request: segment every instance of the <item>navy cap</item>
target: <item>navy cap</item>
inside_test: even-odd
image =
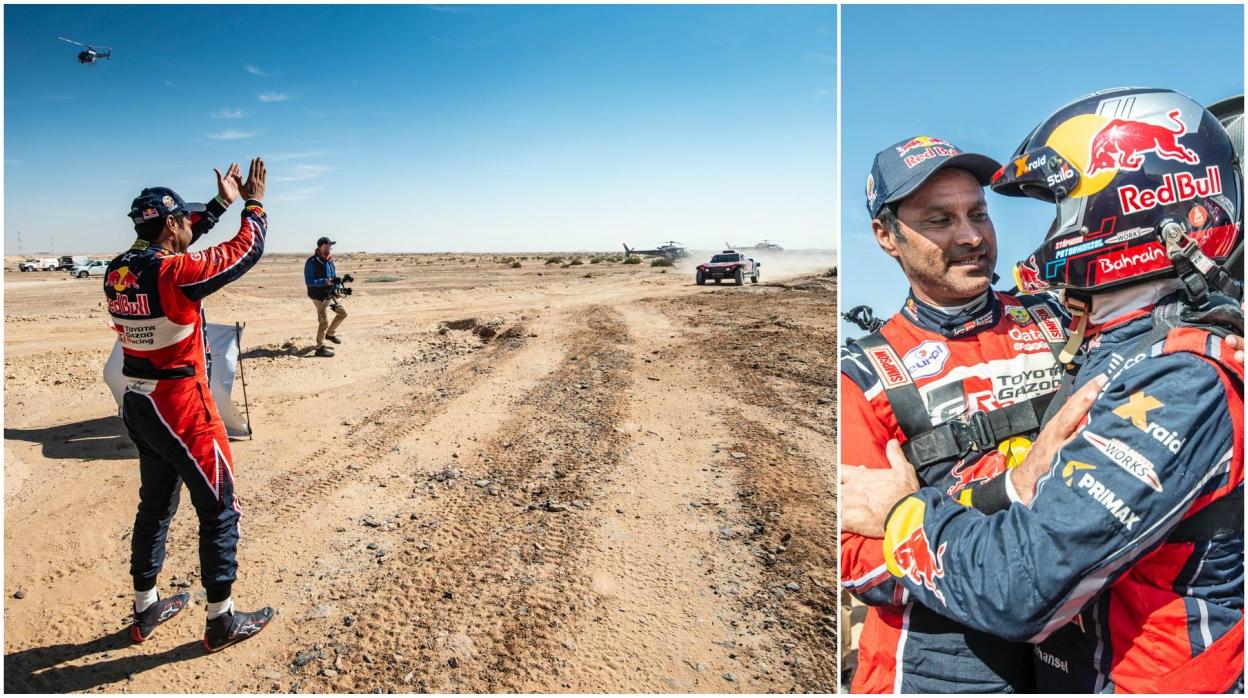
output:
[[[331,240],[329,237],[321,236],[317,241],[317,245],[318,247],[325,244],[335,245],[336,241]]]
[[[203,203],[187,203],[175,192],[171,189],[163,187],[145,188],[139,196],[132,201],[129,216],[136,226],[151,220],[162,219],[166,216],[182,211],[193,213],[203,212],[207,209]]]
[[[877,218],[880,211],[886,204],[900,201],[914,192],[933,174],[946,167],[956,167],[971,172],[983,187],[989,185],[992,177],[1001,167],[1000,163],[990,157],[973,153],[966,153],[944,139],[926,136],[917,136],[897,143],[877,153],[866,186],[866,199],[867,209],[872,219]]]

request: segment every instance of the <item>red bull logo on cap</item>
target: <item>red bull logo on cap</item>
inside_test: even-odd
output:
[[[1133,171],[1139,170],[1143,163],[1145,154],[1152,153],[1161,158],[1180,161],[1189,164],[1197,164],[1201,161],[1196,153],[1178,143],[1178,139],[1189,131],[1181,118],[1181,110],[1172,110],[1166,115],[1175,127],[1125,119],[1113,119],[1094,135],[1091,141],[1086,173],[1090,176],[1103,170],[1116,169]]]
[[[909,151],[920,148],[926,148],[940,145],[947,146],[952,145],[943,139],[926,136],[917,136],[897,147],[898,154],[903,155]]]
[[[128,266],[122,266],[108,273],[106,280],[106,284],[112,287],[116,292],[121,293],[128,289],[138,289],[139,285],[138,276],[130,271]]]
[[[942,543],[934,555],[923,527],[925,503],[916,497],[909,497],[896,507],[887,521],[884,540],[885,563],[890,573],[896,577],[903,577],[929,590],[942,604],[946,603],[943,594],[937,589],[936,581],[944,576],[943,559],[948,543]]]

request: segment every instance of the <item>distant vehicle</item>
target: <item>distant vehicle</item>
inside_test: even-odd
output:
[[[55,258],[44,258],[42,259],[35,259],[29,260],[19,263],[19,270],[23,272],[32,271],[56,271],[59,267],[59,261]]]
[[[91,257],[84,255],[66,255],[59,258],[58,270],[71,270],[76,267],[87,264],[91,261]]]
[[[92,64],[97,60],[111,58],[111,47],[96,48],[64,37],[58,37],[60,40],[83,47],[85,49],[78,53],[78,59],[81,64]]]
[[[761,264],[741,253],[730,249],[714,255],[709,261],[698,266],[695,275],[697,285],[704,285],[707,279],[711,279],[718,283],[725,279],[733,279],[738,286],[743,285],[746,278],[750,278],[751,283],[758,283],[761,272]]]
[[[92,260],[85,264],[74,267],[70,272],[71,276],[81,279],[91,276],[102,276],[106,273],[109,262],[108,260]]]
[[[743,247],[739,249],[752,249],[762,251],[782,252],[785,249],[780,245],[772,241],[767,240],[763,240],[750,247]],[[731,243],[726,243],[726,246],[731,248],[734,247]]]
[[[630,248],[625,244],[624,247],[626,254],[626,258],[633,255],[663,257],[674,260],[689,256],[688,249],[681,243],[674,241],[668,241],[653,249],[641,250]]]

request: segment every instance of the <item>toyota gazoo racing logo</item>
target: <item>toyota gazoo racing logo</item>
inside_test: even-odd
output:
[[[1114,119],[1099,130],[1091,140],[1086,173],[1090,176],[1103,170],[1114,169],[1133,171],[1139,170],[1143,164],[1145,153],[1152,153],[1164,159],[1174,160],[1190,164],[1197,164],[1201,161],[1195,152],[1178,143],[1178,139],[1188,132],[1187,125],[1180,119],[1181,111],[1176,109],[1169,112],[1167,117],[1174,127],[1126,119]]]

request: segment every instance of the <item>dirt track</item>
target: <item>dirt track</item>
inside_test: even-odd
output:
[[[99,374],[112,342],[97,281],[5,271],[5,690],[181,692],[321,691],[480,692],[835,692],[836,582],[834,555],[835,293],[832,279],[809,274],[757,285],[696,287],[691,272],[608,263],[561,268],[531,258],[514,270],[488,256],[354,255],[338,261],[358,278],[336,358],[307,356],[316,317],[301,289],[302,257],[273,256],[206,304],[209,321],[244,321],[245,368],[256,439],[232,443],[244,513],[236,600],[242,608],[273,604],[279,620],[260,637],[212,657],[202,651],[202,600],[141,647],[128,644],[128,539],[137,497],[137,459]],[[167,593],[176,578],[199,591],[195,512],[186,501],[175,519],[160,588]]]

